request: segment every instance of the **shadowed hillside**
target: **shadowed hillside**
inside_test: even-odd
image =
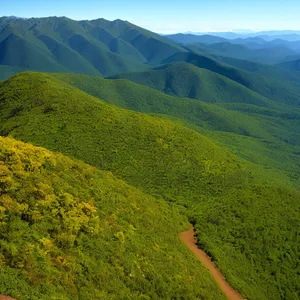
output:
[[[235,81],[217,73],[203,68],[199,68],[189,63],[183,62],[178,62],[164,65],[148,71],[133,73],[126,73],[112,77],[115,78],[122,78],[127,79],[174,96],[183,97],[187,97],[202,100],[206,102],[217,103],[229,102],[234,103],[239,103],[254,104],[258,106],[263,106],[267,107],[272,105],[268,99],[263,97]]]
[[[244,35],[236,35],[236,37],[231,37],[216,33],[215,35],[207,34],[202,35],[186,34],[175,34],[166,36],[168,39],[181,45],[195,52],[199,52],[201,54],[208,54],[225,56],[237,59],[237,58],[267,64],[275,64],[284,61],[289,57],[299,54],[300,50],[300,43],[299,41],[300,37],[296,35],[289,40],[288,36],[282,35],[272,37],[268,35],[270,33],[248,37]]]
[[[5,65],[25,70],[32,70],[54,72],[68,72],[83,73],[91,75],[106,76],[127,71],[133,71],[146,69],[150,65],[159,63],[168,57],[180,51],[185,51],[183,48],[156,34],[134,25],[126,21],[116,20],[111,22],[103,19],[88,21],[76,21],[63,17],[36,18],[24,19],[1,17],[0,22],[0,65]],[[0,77],[4,77],[2,71]]]
[[[292,71],[299,72],[300,70],[300,59],[296,60],[291,60],[293,61],[284,62],[278,65],[280,68]]]
[[[183,62],[187,62],[201,68],[206,69],[224,76],[254,91],[263,96],[280,102],[286,104],[299,105],[299,87],[292,82],[287,81],[283,78],[280,79],[276,78],[270,78],[256,74],[251,73],[228,65],[223,64],[205,56],[192,53],[185,53],[181,52],[165,60],[164,63]]]

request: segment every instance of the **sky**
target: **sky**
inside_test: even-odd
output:
[[[300,0],[181,0],[152,0],[150,1],[136,0],[28,0],[0,0],[0,16],[15,16],[27,18],[33,17],[64,16],[77,20],[88,20],[100,18],[104,18],[110,20],[120,19],[125,20],[158,33],[196,32],[223,31],[230,31],[234,30],[247,29],[255,31],[268,30],[300,30],[300,20],[299,16],[300,8]]]

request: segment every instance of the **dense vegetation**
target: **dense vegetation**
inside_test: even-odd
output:
[[[285,69],[298,72],[300,71],[300,59],[296,59],[298,60],[287,61],[289,62],[284,62],[278,65],[280,67],[284,69]]]
[[[72,74],[56,74],[55,77],[103,100],[121,107],[148,113],[164,114],[173,120],[181,120],[188,126],[217,141],[228,148],[239,156],[255,163],[291,172],[292,178],[298,178],[299,168],[300,139],[298,130],[300,119],[300,110],[296,107],[289,107],[265,98],[228,80],[228,86],[233,88],[228,90],[229,96],[225,100],[234,102],[222,102],[222,93],[217,97],[218,103],[212,104],[197,100],[172,97],[126,80],[108,80],[103,78]],[[212,96],[217,95],[218,80],[214,85],[207,86],[207,91],[210,90]],[[153,74],[155,78],[163,80],[164,71],[157,71],[159,75]],[[183,83],[186,78],[181,71],[180,81],[178,76],[176,82]],[[197,72],[197,68],[187,64],[186,70]],[[247,105],[247,96],[259,105]],[[240,93],[236,96],[233,92],[236,85]],[[180,63],[177,70],[182,70]],[[174,72],[172,78],[174,78],[176,73],[173,67]],[[213,73],[207,74],[214,77]],[[225,83],[227,78],[222,78]],[[201,90],[197,84],[200,94]],[[186,77],[189,78],[189,72]]]
[[[167,35],[166,37],[172,41],[182,45],[191,50],[203,54],[210,54],[242,59],[267,64],[274,64],[285,61],[292,60],[291,57],[295,56],[300,53],[300,38],[299,31],[292,36],[278,33],[277,37],[269,32],[264,33],[255,33],[251,36],[247,37],[247,35],[240,35],[233,33],[228,33],[228,35],[232,34],[233,36],[226,36],[227,33],[214,33],[214,35],[208,34],[204,35],[180,34]]]
[[[112,78],[124,78],[174,96],[185,97],[202,100],[206,102],[215,103],[219,103],[228,102],[233,103],[254,104],[258,106],[272,106],[269,100],[241,84],[219,73],[203,68],[196,67],[195,65],[185,62],[177,62],[175,63],[167,64],[152,70],[148,70],[143,72],[129,73],[118,75]]]
[[[246,297],[250,299],[297,299],[299,295],[299,244],[297,239],[299,235],[299,192],[291,187],[290,180],[283,172],[264,168],[241,160],[202,135],[181,125],[163,119],[121,109],[103,102],[47,74],[23,73],[3,82],[0,87],[0,134],[12,136],[80,159],[101,169],[109,170],[129,183],[158,198],[163,198],[168,201],[183,204],[187,209],[189,217],[197,229],[198,241],[207,252],[211,254],[231,284]]]
[[[274,76],[265,76],[251,72],[225,64],[209,57],[190,52],[180,52],[163,61],[164,63],[187,62],[201,68],[206,69],[230,79],[263,96],[280,103],[295,105],[299,105],[299,79],[296,85],[294,81],[290,82],[289,78],[285,78],[284,73],[282,77]]]
[[[183,48],[156,34],[125,21],[117,20],[111,22],[104,19],[89,21],[76,21],[63,17],[36,18],[24,19],[1,17],[0,22],[0,78],[8,74],[1,71],[1,65],[10,66],[13,72],[16,68],[51,72],[70,72],[101,76],[106,76],[127,71],[143,70],[149,65],[158,64],[164,59],[180,51],[185,51]]]
[[[79,162],[75,162],[64,156],[7,138],[0,137],[0,228],[0,292],[22,299],[182,299],[186,296],[190,299],[224,299],[205,269],[198,263],[179,240],[178,235],[188,221],[182,215],[182,209],[151,197],[115,178],[111,173],[102,171]]]

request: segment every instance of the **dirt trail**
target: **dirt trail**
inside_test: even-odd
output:
[[[214,278],[221,289],[226,296],[228,300],[243,300],[243,299],[226,281],[224,277],[221,272],[220,272],[207,254],[202,250],[196,246],[196,242],[193,229],[189,230],[181,233],[180,236],[181,239],[195,255],[201,262],[209,271]]]
[[[0,300],[17,300],[15,299],[7,296],[1,295],[0,295]]]

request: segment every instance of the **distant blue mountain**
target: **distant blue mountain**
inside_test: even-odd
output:
[[[295,60],[300,54],[300,33],[298,36],[296,31],[292,34],[288,31],[283,31],[281,35],[274,35],[280,33],[277,31],[273,31],[271,32],[263,32],[255,33],[239,34],[232,32],[227,33],[199,34],[174,34],[164,36],[172,41],[185,46],[189,50],[200,54],[224,56],[252,61],[261,63],[272,64]],[[270,36],[266,35],[268,33],[272,34]],[[297,36],[299,40],[295,40]]]
[[[255,32],[248,30],[232,30],[234,31],[226,32],[188,32],[188,34],[197,35],[211,35],[220,37],[228,39],[247,38],[254,37],[259,37],[267,41],[271,41],[275,39],[281,39],[289,41],[299,41],[300,39],[300,31],[298,30],[295,31],[291,30],[283,30],[263,31]]]

